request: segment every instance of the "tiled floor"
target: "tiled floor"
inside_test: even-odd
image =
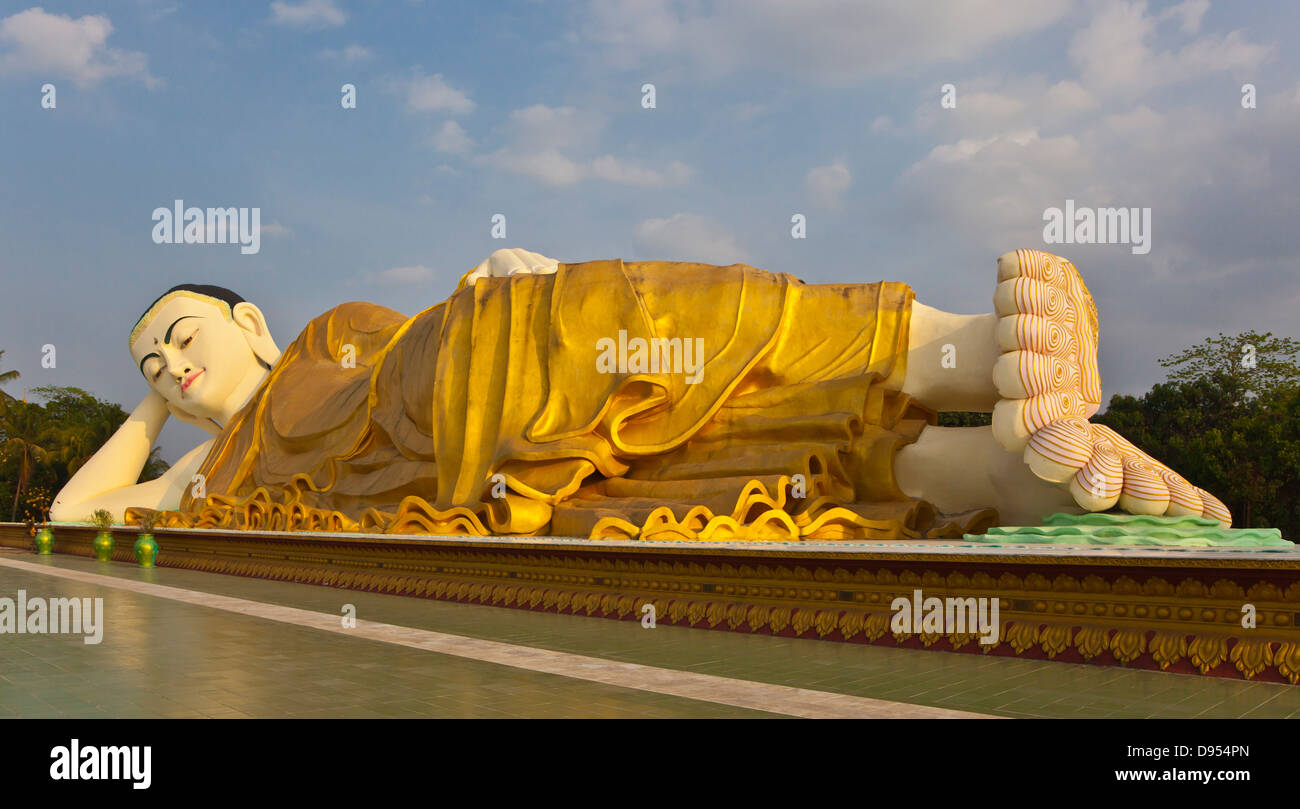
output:
[[[103,644],[90,647],[74,636],[0,635],[0,716],[574,716],[735,717],[773,714],[476,661],[195,606],[140,594],[0,568],[0,596],[13,597],[19,588],[39,596],[104,596],[108,621]],[[623,622],[381,595],[161,568],[152,570],[55,555],[41,560],[50,565],[339,615],[344,604],[354,604],[360,619],[657,667],[970,712],[1033,717],[1300,717],[1300,688],[1176,674],[759,636]]]

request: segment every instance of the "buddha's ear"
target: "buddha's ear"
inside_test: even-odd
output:
[[[281,353],[271,336],[265,317],[259,308],[253,304],[246,301],[233,305],[232,314],[235,324],[242,329],[245,339],[257,357],[268,366],[274,366]]]

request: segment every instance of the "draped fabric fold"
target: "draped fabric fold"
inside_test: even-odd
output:
[[[679,539],[782,540],[954,536],[993,524],[991,510],[946,516],[899,491],[893,475],[893,454],[935,418],[902,393],[912,292],[904,283],[808,285],[791,276],[748,267],[612,260],[559,266],[557,273],[482,279],[412,317],[368,303],[345,303],[313,320],[285,352],[258,392],[223,431],[200,470],[207,493],[163,515],[163,524],[246,528]]]

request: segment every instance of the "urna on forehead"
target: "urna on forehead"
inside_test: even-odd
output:
[[[136,322],[129,336],[128,344],[133,345],[139,335],[149,324],[161,309],[171,301],[179,297],[184,297],[208,303],[220,308],[227,317],[233,318],[233,307],[239,303],[246,302],[244,298],[231,290],[220,286],[197,284],[181,284],[171,288],[158,297],[141,315]]]

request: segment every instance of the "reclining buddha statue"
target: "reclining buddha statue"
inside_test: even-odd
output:
[[[1049,514],[1118,510],[1141,515],[1192,515],[1232,523],[1223,504],[1103,425],[1090,422],[1102,402],[1097,366],[1098,318],[1092,298],[1072,262],[1040,251],[1020,250],[999,257],[991,314],[948,314],[920,303],[904,282],[814,284],[744,265],[614,260],[567,264],[513,248],[499,251],[465,275],[449,298],[411,317],[370,303],[345,303],[317,317],[281,352],[259,307],[220,286],[178,285],[150,304],[130,333],[130,355],[151,390],[111,439],[70,479],[50,509],[55,520],[77,520],[102,507],[127,521],[156,510],[162,526],[435,534],[715,540],[802,540],[952,537],[1002,524],[1035,524]],[[170,416],[213,434],[154,481],[136,483],[154,441]],[[991,427],[937,427],[938,412],[992,412]]]

